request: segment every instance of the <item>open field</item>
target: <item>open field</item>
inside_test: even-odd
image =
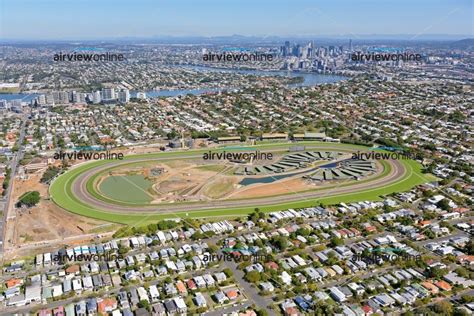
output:
[[[219,180],[212,183],[207,186],[204,191],[206,195],[207,196],[215,199],[220,198],[227,194],[233,190],[234,185],[233,181],[229,178],[227,179],[219,179]]]
[[[142,176],[138,175],[116,175],[105,178],[100,184],[99,187],[100,192],[105,195],[112,199],[119,201],[148,202],[152,200],[152,197],[147,192],[148,189],[151,188],[151,182],[147,180]]]
[[[0,87],[0,94],[5,94],[18,93],[20,92],[20,88],[18,87]]]
[[[95,168],[107,167],[112,161],[100,161],[82,164],[72,169],[55,180],[50,189],[51,195],[55,203],[72,212],[82,215],[104,220],[133,225],[138,223],[151,222],[166,218],[185,217],[236,216],[243,215],[253,211],[257,207],[264,211],[271,211],[294,207],[306,207],[321,203],[329,204],[365,200],[380,200],[381,196],[395,192],[406,191],[416,185],[430,180],[420,172],[421,166],[413,161],[404,160],[391,162],[382,161],[384,171],[370,179],[366,179],[344,183],[333,183],[327,186],[314,186],[300,192],[273,192],[275,196],[270,197],[218,200],[178,203],[167,203],[147,205],[136,204],[132,206],[128,203],[121,205],[112,201],[104,201],[102,196],[93,191],[94,187],[84,175]],[[163,164],[180,159],[198,159],[204,150],[194,150],[185,152],[170,152],[157,154],[128,156],[124,159],[136,164],[138,159],[144,161],[159,160]],[[366,147],[352,145],[311,142],[304,142],[309,145],[314,146],[314,150],[327,148],[345,150],[367,150]],[[227,183],[223,183],[221,187],[204,186],[203,191],[218,199],[226,189]],[[257,149],[275,150],[287,148],[289,144],[267,144],[253,147]],[[211,170],[200,170],[214,174],[224,171],[219,168],[211,168]],[[287,185],[293,186],[291,180]],[[84,195],[85,191],[91,195]]]

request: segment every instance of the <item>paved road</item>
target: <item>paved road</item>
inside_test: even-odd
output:
[[[4,249],[5,245],[4,241],[7,221],[10,208],[13,185],[16,174],[19,161],[23,158],[23,143],[25,135],[25,129],[27,120],[27,116],[25,114],[22,119],[22,123],[20,131],[20,135],[18,141],[19,147],[18,151],[14,156],[12,160],[10,165],[11,173],[10,182],[5,195],[4,204],[3,217],[0,224],[0,234],[1,238],[0,251],[0,256],[4,257],[3,256]]]
[[[233,272],[234,278],[241,288],[243,288],[248,298],[251,302],[255,303],[258,309],[262,309],[267,310],[270,315],[275,315],[274,311],[270,309],[269,310],[268,306],[273,304],[272,300],[268,298],[259,295],[257,289],[250,284],[252,283],[247,282],[244,278],[245,273],[237,268],[238,263],[232,260],[233,261],[224,261],[224,266],[228,268]],[[221,255],[224,255],[222,251],[217,252]]]
[[[134,162],[148,161],[150,158],[138,158],[120,162],[114,161],[105,165],[94,167],[84,172],[76,178],[72,185],[73,194],[82,201],[93,208],[110,212],[125,213],[130,214],[130,212],[171,212],[205,210],[219,209],[227,207],[235,208],[238,207],[251,207],[257,205],[263,206],[302,200],[359,192],[381,187],[390,183],[396,182],[405,176],[407,171],[399,161],[393,160],[388,161],[392,167],[391,172],[386,176],[382,178],[362,183],[357,183],[353,185],[329,188],[318,191],[303,192],[295,194],[239,200],[220,200],[182,204],[141,206],[124,206],[115,204],[111,204],[97,199],[89,194],[86,188],[86,183],[91,176],[112,166]],[[153,159],[162,161],[179,159],[179,157],[164,157]],[[185,158],[201,158],[201,155],[192,155]],[[321,149],[340,150],[336,148],[318,147]],[[61,194],[68,194],[64,192]]]
[[[460,232],[455,234],[441,237],[439,237],[432,239],[428,239],[421,241],[417,241],[414,243],[420,246],[424,246],[431,243],[438,243],[450,240],[450,239],[460,237],[469,237],[469,234],[464,232]]]
[[[231,306],[221,309],[204,313],[201,315],[210,316],[220,316],[225,315],[242,310],[246,309],[252,305],[252,302],[247,301],[247,302],[239,304],[236,306]]]

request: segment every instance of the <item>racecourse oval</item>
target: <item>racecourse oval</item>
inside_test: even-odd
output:
[[[246,214],[252,211],[257,207],[264,211],[269,211],[294,207],[305,207],[320,203],[329,204],[346,201],[378,200],[381,195],[407,190],[416,185],[427,181],[421,174],[419,164],[414,161],[387,160],[379,164],[383,167],[383,176],[378,175],[367,179],[335,185],[331,185],[315,190],[310,190],[285,194],[252,198],[220,199],[174,203],[145,204],[141,203],[118,203],[97,193],[91,185],[91,178],[107,170],[129,164],[138,164],[150,162],[164,162],[169,161],[199,159],[205,150],[178,151],[172,152],[127,156],[123,161],[99,161],[89,162],[74,166],[68,171],[60,176],[51,184],[50,195],[54,202],[63,208],[74,213],[109,221],[129,224],[141,220],[151,221],[166,218],[184,217],[237,216]],[[303,142],[308,149],[333,150],[344,152],[359,150],[367,150],[371,148],[353,145],[312,142]],[[280,152],[293,145],[287,144],[270,144],[253,146],[255,149]]]

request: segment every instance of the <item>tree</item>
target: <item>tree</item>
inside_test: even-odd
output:
[[[271,243],[281,251],[285,250],[288,246],[288,242],[286,238],[281,236],[276,236],[271,239]]]
[[[227,268],[226,267],[223,271],[225,275],[229,278],[233,277],[233,271],[232,273],[231,269]]]
[[[437,204],[441,209],[445,210],[449,210],[450,208],[449,204],[449,200],[448,199],[444,199],[442,200]]]
[[[473,295],[466,294],[461,296],[461,302],[465,304],[471,303],[474,302],[474,295]]]
[[[335,252],[331,250],[328,254],[328,259],[327,264],[329,265],[333,265],[338,263],[338,258]]]
[[[453,313],[453,316],[467,316],[471,315],[466,309],[460,308],[456,308]]]
[[[209,248],[209,252],[212,253],[218,253],[216,252],[220,249],[215,245],[210,245]]]
[[[332,247],[335,247],[340,246],[344,244],[343,240],[341,238],[333,237],[330,242]]]
[[[178,226],[178,223],[174,222],[176,221],[165,220],[164,221],[160,221],[157,225],[157,229],[161,230],[165,230],[172,229]]]
[[[149,233],[154,233],[158,230],[157,225],[157,224],[152,223],[148,225],[147,224],[147,229]]]
[[[435,267],[430,269],[429,268],[428,273],[429,277],[435,278],[438,279],[442,278],[448,271],[439,267]]]
[[[296,232],[296,234],[300,235],[304,237],[307,237],[311,234],[310,233],[309,229],[301,228],[299,228]]]
[[[446,301],[442,301],[437,303],[433,306],[433,310],[437,313],[441,314],[442,315],[452,315],[453,311],[453,306],[450,302]]]
[[[28,207],[31,207],[39,203],[40,199],[40,195],[38,191],[28,191],[20,197],[18,203],[17,202],[17,207],[20,207],[24,205]]]
[[[455,272],[460,276],[465,278],[469,278],[470,276],[469,272],[466,268],[462,267],[459,267],[455,269]]]
[[[269,315],[267,311],[263,309],[258,310],[256,312],[257,316],[267,316]]]
[[[167,133],[167,137],[170,141],[171,140],[175,139],[178,135],[178,133],[174,130],[170,131],[172,132]]]
[[[142,300],[138,302],[138,307],[143,308],[147,308],[145,309],[150,310],[150,303],[146,300]]]
[[[261,280],[261,277],[259,272],[254,270],[249,272],[245,275],[245,278],[248,282],[255,283]]]
[[[64,147],[65,149],[65,142],[63,138],[62,137],[58,137],[57,144],[57,146],[63,149]]]
[[[41,179],[40,180],[41,183],[47,183],[51,180],[61,171],[59,168],[52,166],[50,166],[44,173]]]
[[[474,255],[474,239],[470,239],[466,245],[464,249],[465,249],[466,252],[470,255]]]
[[[119,246],[118,253],[122,255],[123,255],[129,252],[130,250],[130,248],[125,246],[122,246],[120,243]]]

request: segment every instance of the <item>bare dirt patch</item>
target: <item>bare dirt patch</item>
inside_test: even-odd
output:
[[[14,244],[19,245],[30,242],[59,239],[90,233],[90,231],[105,223],[96,220],[83,217],[65,211],[49,200],[42,200],[38,206],[26,209],[17,210],[15,220]]]
[[[280,180],[273,183],[265,184],[258,184],[245,187],[240,189],[229,197],[234,199],[245,198],[252,198],[256,197],[277,195],[284,194],[288,194],[311,189],[315,188],[315,186],[310,184],[305,180],[300,177],[295,179]]]
[[[6,230],[7,230],[5,243],[8,257],[13,257],[23,252],[28,253],[27,249],[49,246],[60,244],[64,245],[70,240],[89,240],[91,235],[99,232],[106,233],[116,229],[117,225],[112,224],[70,213],[57,206],[53,201],[49,200],[48,185],[39,182],[42,174],[41,172],[37,174],[30,174],[27,180],[23,180],[15,179],[14,188],[12,195],[13,205],[17,201],[20,196],[29,191],[39,191],[41,198],[40,204],[30,208],[15,208],[10,210]]]

